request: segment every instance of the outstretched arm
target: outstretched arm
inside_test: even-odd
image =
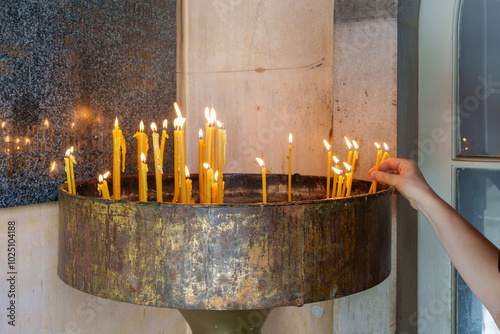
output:
[[[375,181],[393,186],[400,193],[407,198],[412,206],[424,215],[455,267],[472,291],[482,302],[495,320],[496,324],[500,329],[500,296],[499,249],[494,245],[456,211],[436,194],[426,182],[416,163],[410,160],[398,159],[390,159],[380,164],[379,171],[370,170],[370,175]]]

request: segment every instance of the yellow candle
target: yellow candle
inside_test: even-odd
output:
[[[343,171],[339,169],[335,169],[334,171],[338,176],[338,181],[337,186],[336,197],[342,197],[343,180],[343,176],[342,175]]]
[[[113,142],[113,196],[114,200],[121,200],[121,187],[120,156],[120,152],[122,155],[122,171],[125,172],[125,166],[126,144],[125,139],[118,125],[118,120],[116,116],[114,129],[112,130]]]
[[[378,171],[379,169],[379,165],[382,158],[382,152],[380,144],[379,144],[375,142],[375,146],[378,148],[376,162],[375,170]],[[377,182],[375,181],[373,181],[370,188],[369,193],[374,193],[376,192]]]
[[[204,147],[203,132],[201,128],[199,131],[199,187],[200,203],[204,203],[204,195],[205,197],[204,188],[204,181],[203,160],[203,155]]]
[[[209,134],[209,127],[211,122],[210,115],[210,111],[208,107],[206,107],[205,112],[205,116],[206,120],[205,125],[205,144],[204,151],[205,149],[204,161],[202,162],[206,163],[209,163],[208,158]]]
[[[181,203],[187,203],[187,193],[186,182],[185,167],[186,163],[185,158],[185,149],[184,136],[184,132],[182,129],[183,123],[184,125],[185,118],[183,118],[181,122],[179,134],[179,153],[180,157],[179,161],[180,183],[180,187]]]
[[[354,176],[354,174],[355,167],[358,157],[358,149],[359,147],[355,140],[352,141],[354,148],[354,153],[351,168],[352,166],[352,172]]]
[[[211,189],[212,203],[219,203],[218,200],[218,182],[216,181],[213,181]],[[215,172],[214,180],[216,180],[218,179],[218,171]]]
[[[216,122],[217,122],[215,109],[213,108],[212,107],[211,112],[212,125],[210,129],[211,131],[211,155],[210,153],[211,160],[209,163],[210,165],[215,167],[216,165]]]
[[[106,180],[105,182],[105,177],[106,179],[109,174],[109,172],[107,172],[103,175],[99,175],[99,179],[98,190],[100,195],[102,192],[103,199],[110,199],[108,185]]]
[[[164,156],[164,152],[165,142],[169,137],[167,133],[168,121],[165,119],[163,122],[163,127],[161,141],[160,152],[162,168],[163,168]]]
[[[190,178],[190,174],[187,166],[185,166],[186,183],[187,195],[187,203],[190,204],[194,203],[194,201],[192,198],[192,181]]]
[[[205,183],[206,181],[205,190],[205,203],[211,204],[211,192],[212,182],[213,176],[212,171],[209,164],[205,163],[204,162],[204,167],[206,170],[206,178]]]
[[[330,149],[331,146],[329,144],[325,139],[324,142],[325,146],[328,151],[327,176],[326,194],[326,198],[330,198],[330,183],[331,171],[330,173],[332,156]]]
[[[162,179],[163,172],[163,168],[161,152],[159,141],[159,135],[157,132],[157,128],[155,123],[151,123],[151,128],[153,132],[152,135],[153,142],[154,158],[154,165],[156,185],[157,202],[163,202]]]
[[[218,144],[217,151],[217,170],[216,175],[218,175],[216,178],[218,185],[217,199],[217,203],[222,204],[223,202],[223,166],[224,162],[223,155],[223,141],[224,143],[223,134],[223,126],[221,122],[217,121],[218,128],[217,133],[217,146]]]
[[[67,179],[67,185],[68,183],[67,189],[68,193],[73,194],[72,185],[70,168],[69,157],[71,150],[72,149],[68,149],[65,153],[65,159],[64,157],[65,163],[65,168]]]
[[[340,174],[336,171],[340,171],[338,164],[339,163],[339,159],[335,156],[333,156],[333,159],[335,163],[335,166],[331,168],[334,172],[333,179],[333,184],[331,198],[335,198],[336,196],[336,191],[338,179],[338,174]]]
[[[180,166],[179,149],[179,119],[175,119],[174,122],[174,194],[173,203],[177,202],[179,195],[179,170]]]
[[[349,150],[347,162],[350,165],[351,164],[352,156],[353,155],[352,146],[350,142],[347,137],[344,137]]]
[[[141,156],[143,153],[145,157],[147,157],[148,145],[148,139],[147,135],[143,132],[144,130],[144,124],[142,120],[141,120],[139,128],[139,132],[136,132],[133,137],[137,138],[138,144],[137,148],[138,164],[138,169],[140,172],[141,166]]]
[[[346,197],[350,197],[351,193],[352,183],[352,179],[353,175],[351,170],[351,166],[348,164],[344,162],[345,168],[346,166],[347,173],[345,177],[346,189]]]
[[[293,138],[291,132],[289,135],[289,147],[288,166],[288,201],[291,202],[292,196],[291,190],[292,178],[292,144]]]
[[[390,159],[390,156],[388,152],[389,152],[389,147],[385,142],[383,143],[385,151],[381,160],[381,163],[388,159]]]
[[[211,123],[212,123],[210,117],[206,133],[205,144],[205,158],[204,163],[208,163],[206,164],[210,165],[212,158],[211,160],[212,147],[212,143],[211,136],[212,138]],[[206,174],[206,169],[205,172]]]
[[[267,203],[266,184],[266,170],[265,165],[263,160],[259,158],[256,158],[257,161],[262,168],[262,186],[263,202],[264,204]]]
[[[146,158],[144,153],[141,153],[141,163],[139,177],[139,201],[142,202],[147,202],[147,176],[148,168],[146,162]]]
[[[70,149],[69,158],[70,176],[71,180],[72,192],[74,194],[76,194],[76,189],[74,171],[74,164],[77,164],[77,162],[73,154],[72,154],[74,150],[73,145]]]

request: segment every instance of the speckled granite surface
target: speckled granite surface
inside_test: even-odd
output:
[[[146,125],[146,133],[150,134],[149,124],[155,121],[160,127],[163,119],[173,120],[174,111],[176,64],[176,0],[123,1],[79,0],[13,0],[0,3],[0,26],[3,34],[0,40],[0,208],[53,201],[57,199],[56,187],[66,180],[64,169],[64,152],[71,146],[75,146],[75,156],[78,162],[75,169],[75,179],[87,179],[112,169],[112,130],[116,115],[127,141],[127,161],[125,174],[133,174],[136,170],[136,141],[132,137],[142,119]],[[167,140],[165,163],[167,173],[171,172],[173,144]],[[153,162],[151,150],[147,162]],[[169,133],[174,132],[170,124]]]

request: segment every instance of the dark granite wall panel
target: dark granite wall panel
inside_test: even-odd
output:
[[[0,43],[0,207],[5,207],[53,201],[57,199],[56,186],[65,181],[64,152],[71,146],[75,146],[75,156],[78,162],[75,169],[75,179],[91,178],[112,168],[112,131],[115,115],[119,118],[127,143],[127,161],[125,174],[134,174],[137,169],[135,133],[141,119],[146,123],[146,133],[150,134],[150,123],[155,122],[161,127],[164,118],[169,119],[170,131],[174,112],[176,62],[176,0],[117,1],[107,0],[3,0],[0,4],[0,25],[2,32]],[[166,172],[170,172],[173,148],[172,141],[166,141]],[[147,162],[153,162],[151,148]]]
[[[359,21],[384,18],[397,18],[398,6],[398,0],[335,0],[335,22],[348,21]]]

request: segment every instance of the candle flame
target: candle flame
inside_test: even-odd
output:
[[[70,153],[73,153],[74,152],[74,148],[75,147],[71,146],[70,151]]]
[[[142,164],[146,163],[146,158],[144,153],[141,153],[141,163],[144,163]]]
[[[217,119],[215,110],[213,109],[215,108],[211,108],[211,112],[210,116],[211,118],[213,123],[215,123]]]
[[[51,165],[50,172],[53,172],[56,168],[57,164],[56,166],[56,161],[53,161]]]
[[[143,132],[144,130],[144,124],[142,120],[141,121],[139,126],[140,132]]]
[[[389,151],[389,147],[384,141],[383,146],[384,144],[384,149],[387,151]]]
[[[157,128],[155,123],[153,122],[151,125],[151,127],[152,131],[156,133],[157,132]]]
[[[30,139],[28,138],[26,138],[25,141],[26,144],[30,144]]]
[[[375,143],[375,147],[376,145],[377,149],[380,149],[381,148],[380,143],[379,145],[376,141]]]
[[[209,121],[210,123],[210,111],[208,105],[205,110],[205,117],[208,123]]]
[[[49,123],[48,119],[45,119],[44,124],[45,125],[47,126],[45,127],[49,127]]]
[[[353,149],[352,148],[352,144],[351,143],[345,135],[344,138],[349,150]]]
[[[203,133],[202,129],[199,129],[199,139],[203,139]]]
[[[332,169],[337,175],[341,176],[343,172],[342,170],[332,167]]]
[[[187,166],[185,166],[185,170],[186,178],[190,178],[190,175],[189,170]]]
[[[259,158],[256,158],[256,160],[262,168],[265,167],[265,164],[263,160]]]
[[[9,142],[10,141],[10,137],[9,136],[5,136],[4,139],[5,142]]]
[[[174,107],[177,115],[177,118],[182,118],[182,115],[178,105],[175,101],[174,103]]]
[[[333,161],[334,159],[335,164],[338,164],[340,160],[335,156],[333,156]]]
[[[218,178],[218,171],[216,171],[214,175],[215,180],[219,179]]]
[[[72,122],[71,126],[72,130],[75,126],[75,122]]]
[[[16,143],[19,143],[20,142],[20,138],[16,138]]]
[[[291,132],[289,135],[289,145],[292,145],[293,137]]]
[[[216,122],[218,127],[221,128],[222,128],[223,124],[219,121]]]
[[[167,130],[168,125],[168,121],[166,118],[163,122],[163,130]]]
[[[65,156],[68,157],[71,153],[71,149],[69,149],[65,152]]]
[[[117,126],[118,126],[118,119],[116,116],[114,125]]]
[[[103,176],[104,180],[105,179],[110,175],[110,173],[108,170]]]
[[[4,120],[1,125],[2,129],[3,128],[6,126],[6,122]]]
[[[326,140],[324,140],[324,144],[327,150],[330,151],[331,146],[330,145]]]
[[[210,165],[208,163],[204,163],[203,166],[205,169],[210,169]]]
[[[186,120],[185,118],[176,118],[174,121],[174,127],[179,130],[182,129],[183,126]]]
[[[98,178],[99,180],[99,184],[102,184],[103,182],[103,175],[100,174]]]
[[[355,149],[357,150],[359,147],[355,140],[352,141],[352,142]]]
[[[345,162],[344,161],[344,165],[348,172],[352,171],[351,170],[351,165],[350,165]]]

